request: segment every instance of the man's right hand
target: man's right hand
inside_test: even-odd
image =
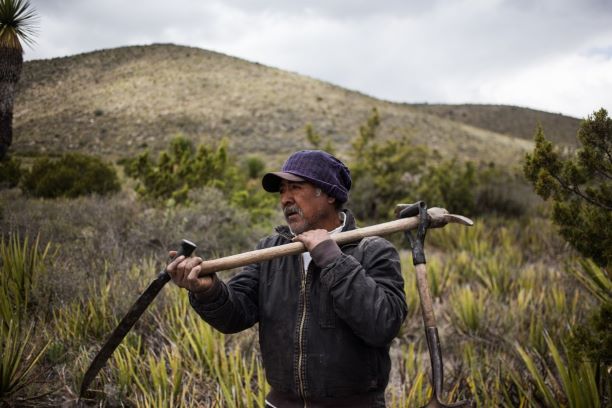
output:
[[[200,277],[198,276],[202,269],[200,265],[203,260],[199,257],[195,257],[185,258],[185,256],[179,256],[170,263],[166,268],[167,273],[170,275],[174,283],[178,286],[186,289],[193,293],[198,294],[202,293],[211,288],[217,279],[215,274]],[[177,251],[169,251],[170,258],[176,256]]]

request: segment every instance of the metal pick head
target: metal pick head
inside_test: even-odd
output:
[[[474,222],[470,219],[464,216],[453,214],[448,214],[444,217],[447,218],[447,221],[453,223],[457,223],[468,226],[473,226]]]

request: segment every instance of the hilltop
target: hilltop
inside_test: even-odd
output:
[[[55,59],[30,61],[25,63],[15,102],[13,151],[23,154],[54,153],[79,151],[116,159],[148,149],[157,151],[165,147],[173,136],[181,133],[197,143],[209,143],[227,136],[234,154],[257,153],[272,157],[280,157],[295,149],[309,147],[303,128],[310,123],[321,136],[332,140],[342,155],[347,150],[349,142],[375,106],[379,110],[382,123],[380,136],[393,138],[407,136],[417,143],[424,144],[446,155],[469,159],[495,161],[501,164],[516,164],[532,146],[531,138],[537,122],[529,110],[511,107],[499,111],[493,119],[482,119],[492,107],[472,105],[452,108],[441,105],[413,105],[388,102],[304,76],[202,49],[166,44],[144,45],[103,50]],[[548,138],[566,141],[568,134],[577,131],[578,119],[562,118],[541,112],[538,117],[550,118],[550,122],[543,122]],[[501,118],[504,123],[522,123],[521,129],[495,126]],[[460,109],[462,114],[448,114],[449,110]]]

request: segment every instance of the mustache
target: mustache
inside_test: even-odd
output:
[[[292,205],[285,207],[283,210],[284,216],[287,217],[291,215],[296,213],[300,215],[301,216],[303,216],[303,212],[302,212],[301,208],[296,205]]]

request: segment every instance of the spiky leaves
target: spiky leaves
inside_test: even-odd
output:
[[[4,158],[8,149],[12,142],[12,123],[15,88],[20,76],[23,63],[23,51],[22,42],[29,45],[34,44],[33,37],[36,33],[38,17],[28,0],[0,0],[0,160]]]
[[[34,44],[34,37],[37,31],[38,16],[35,10],[31,6],[29,0],[0,0],[0,48],[9,48],[18,50],[21,54],[23,51],[22,42],[31,46]]]

